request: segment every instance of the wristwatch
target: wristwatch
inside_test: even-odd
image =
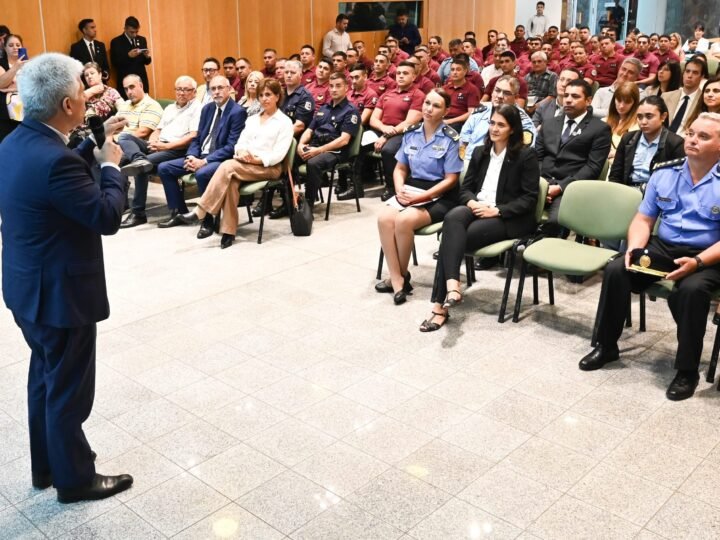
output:
[[[697,270],[701,270],[705,268],[705,265],[701,258],[699,256],[695,256],[693,257],[697,264]]]

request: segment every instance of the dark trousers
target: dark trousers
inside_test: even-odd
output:
[[[689,275],[677,283],[668,299],[668,304],[677,326],[677,336],[678,344],[674,368],[680,370],[698,370],[703,348],[703,342],[712,293],[720,287],[720,268],[716,265]],[[615,346],[622,332],[625,318],[629,309],[631,292],[641,292],[660,278],[627,271],[624,266],[624,258],[620,257],[611,262],[605,269],[600,301],[605,303],[599,316],[598,339],[600,344],[607,347]],[[694,256],[703,250],[665,243],[657,237],[652,237],[648,247],[673,259],[685,256]]]
[[[330,170],[343,158],[342,154],[329,152],[325,152],[310,159],[306,163],[306,167],[307,171],[305,196],[307,201],[312,205],[317,198],[318,192],[321,186],[322,178],[323,173]]]
[[[164,189],[169,210],[177,210],[185,214],[188,210],[183,197],[182,191],[177,180],[189,172],[183,168],[184,161],[183,157],[161,163],[157,166],[157,170],[163,184]],[[194,173],[198,188],[199,195],[203,194],[213,175],[222,162],[211,162],[206,165]]]
[[[96,324],[75,328],[57,328],[31,322],[15,316],[16,322],[22,331],[31,353],[28,381],[28,410],[32,472],[39,474],[51,474],[56,488],[72,488],[88,485],[96,474],[90,446],[81,427],[90,415],[94,399],[95,383]]]
[[[443,302],[448,292],[446,281],[450,279],[460,280],[460,268],[466,252],[473,251],[508,238],[504,224],[501,218],[478,219],[467,206],[458,206],[448,212],[443,221],[443,229],[433,286],[431,302]]]
[[[397,135],[389,139],[383,147],[380,152],[382,160],[386,186],[389,191],[393,193],[395,192],[393,177],[395,167],[397,163],[395,156],[401,146],[403,138],[402,135]]]
[[[155,167],[148,173],[139,174],[134,176],[134,180],[135,188],[132,202],[130,206],[133,213],[138,216],[144,217],[146,205],[149,176],[156,171],[159,164],[167,161],[179,158],[184,158],[186,150],[182,149],[169,150],[157,152],[150,152],[147,141],[128,134],[120,134],[119,143],[123,151],[123,164],[129,163],[141,159],[146,159],[152,163]]]

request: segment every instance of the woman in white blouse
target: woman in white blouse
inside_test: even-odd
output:
[[[492,115],[486,144],[476,147],[472,154],[460,191],[459,205],[445,215],[431,299],[433,303],[432,315],[420,325],[420,332],[437,331],[449,318],[449,308],[462,303],[462,294],[460,290],[460,267],[466,253],[503,240],[520,237],[531,233],[536,227],[534,212],[537,204],[539,181],[539,163],[534,149],[524,145],[522,122],[517,107],[503,104]]]
[[[252,181],[276,179],[281,176],[283,161],[290,147],[293,137],[293,122],[278,108],[283,98],[283,89],[276,79],[263,79],[258,86],[258,96],[263,109],[262,113],[248,117],[244,128],[235,147],[234,159],[227,160],[219,166],[194,211],[181,217],[188,224],[201,220],[208,214],[217,215],[222,211],[220,231],[222,233],[221,248],[227,248],[233,244],[238,224],[239,183],[243,181]]]

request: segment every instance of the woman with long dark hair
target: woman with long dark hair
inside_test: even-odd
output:
[[[496,242],[529,234],[536,228],[534,213],[538,196],[539,166],[535,150],[524,145],[521,118],[517,107],[503,104],[492,114],[487,143],[474,149],[460,192],[459,205],[445,216],[431,300],[433,304],[432,315],[420,325],[420,332],[437,331],[449,318],[449,308],[459,304],[462,300],[460,289],[460,267],[466,251],[473,251]]]
[[[667,60],[659,65],[656,80],[649,86],[645,90],[645,96],[655,95],[660,96],[664,93],[679,89],[682,84],[682,73],[680,63],[674,60]]]

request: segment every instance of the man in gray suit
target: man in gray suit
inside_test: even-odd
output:
[[[698,58],[693,58],[686,63],[683,73],[683,82],[682,87],[676,90],[663,93],[662,97],[668,108],[668,114],[669,130],[684,137],[687,128],[686,124],[699,99],[702,99],[702,92],[700,89],[700,85],[704,77],[708,76],[706,64]]]

